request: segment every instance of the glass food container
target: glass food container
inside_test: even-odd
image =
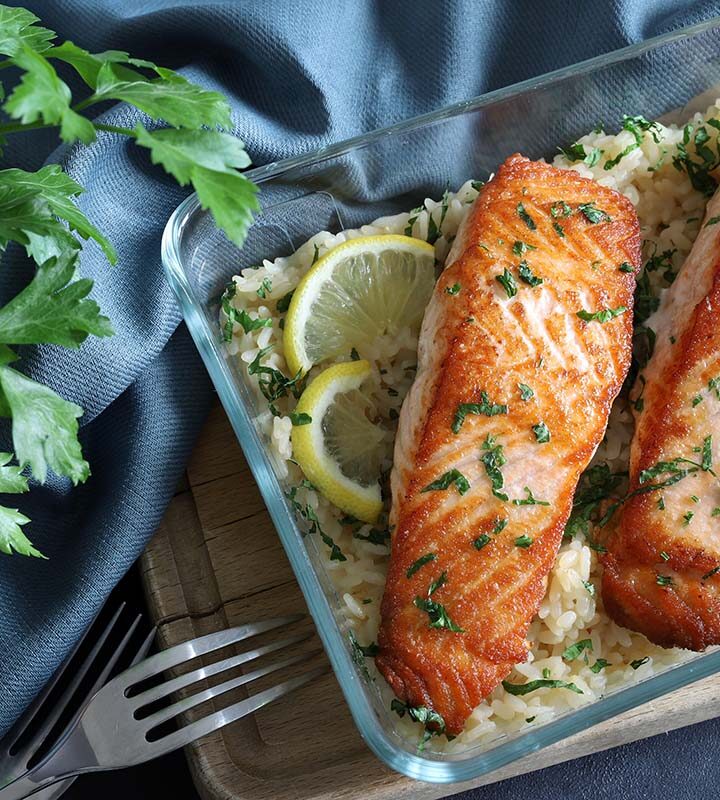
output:
[[[269,510],[359,730],[370,748],[390,767],[413,778],[434,782],[464,781],[484,775],[512,761],[684,685],[720,671],[720,651],[702,655],[542,725],[454,755],[417,749],[417,743],[399,732],[396,715],[381,700],[379,690],[355,661],[342,608],[313,537],[304,537],[289,503],[273,457],[255,422],[261,409],[246,377],[222,344],[218,319],[219,297],[226,282],[242,268],[289,254],[316,232],[355,228],[382,215],[407,211],[429,197],[438,198],[446,187],[456,188],[469,178],[486,179],[508,155],[518,151],[531,158],[552,158],[559,144],[568,144],[600,123],[615,131],[623,114],[641,114],[651,120],[676,113],[678,121],[704,108],[718,97],[720,81],[720,19],[716,19],[633,46],[299,157],[260,167],[246,174],[260,186],[262,209],[241,251],[217,231],[209,214],[201,210],[195,194],[183,202],[168,221],[163,240],[163,263],[190,331],[206,365]]]

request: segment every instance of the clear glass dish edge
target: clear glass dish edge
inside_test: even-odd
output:
[[[198,308],[181,259],[179,247],[184,226],[201,205],[193,193],[181,203],[169,219],[162,236],[162,261],[166,276],[179,302],[185,321],[214,384],[277,530],[331,663],[358,729],[371,750],[388,766],[412,778],[435,783],[468,781],[489,773],[517,759],[548,746],[630,709],[720,671],[720,651],[702,656],[569,713],[559,719],[492,748],[486,752],[461,761],[444,760],[440,757],[415,755],[397,747],[379,726],[358,685],[359,680],[344,637],[339,629],[309,559],[296,524],[282,498],[282,492],[264,447],[245,407],[233,386],[233,379],[224,360],[221,343],[216,331],[211,330]],[[427,114],[293,158],[271,163],[249,171],[245,174],[258,184],[287,171],[341,155],[383,137],[401,133],[443,118],[463,113],[571,76],[639,55],[662,44],[690,37],[718,25],[719,17],[665,34]]]

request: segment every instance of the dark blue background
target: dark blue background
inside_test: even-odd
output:
[[[189,78],[227,93],[233,105],[236,131],[245,141],[255,164],[290,156],[545,72],[717,14],[717,2],[646,1],[452,2],[389,2],[353,0],[290,2],[203,2],[199,0],[30,0],[23,2],[50,27],[91,51],[121,49],[182,70]],[[159,243],[164,221],[184,194],[146,161],[144,156],[114,135],[102,135],[94,147],[53,150],[57,143],[46,133],[12,139],[3,164],[35,169],[47,158],[60,161],[87,189],[80,206],[114,240],[121,263],[111,270],[93,245],[86,247],[82,270],[96,279],[95,295],[118,332],[111,340],[89,340],[78,354],[47,347],[29,355],[24,367],[85,407],[82,438],[94,476],[78,491],[55,479],[23,500],[23,510],[33,518],[31,537],[51,559],[46,562],[0,557],[0,734],[29,699],[149,540],[175,487],[211,397],[210,387],[161,274]],[[654,792],[680,798],[715,796],[717,723],[708,724],[479,791],[478,796],[505,798],[607,797],[640,798]],[[8,297],[28,275],[28,263],[15,251],[3,257],[0,301]],[[122,107],[106,111],[104,120],[131,126],[135,114]],[[99,777],[87,780],[87,786],[111,786]]]

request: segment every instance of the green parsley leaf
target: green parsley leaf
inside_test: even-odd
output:
[[[84,192],[83,188],[62,171],[58,165],[48,165],[33,173],[17,169],[0,170],[0,202],[4,205],[14,198],[16,202],[31,203],[35,214],[48,223],[47,227],[43,224],[43,230],[35,230],[33,225],[29,225],[24,231],[26,237],[16,235],[9,237],[24,245],[28,245],[27,236],[36,233],[44,236],[47,229],[48,234],[56,235],[54,218],[58,217],[68,223],[71,229],[78,233],[85,239],[92,238],[101,246],[109,262],[114,265],[117,261],[117,254],[111,243],[87,218],[70,199]],[[76,246],[63,236],[66,231],[63,226],[59,226],[62,232],[63,243],[47,255],[58,255],[69,246]],[[0,250],[8,238],[4,230],[8,222],[4,220],[0,225]],[[41,257],[36,259],[40,263],[46,259]],[[29,254],[33,255],[31,246]]]
[[[21,527],[31,521],[16,509],[0,506],[0,552],[10,555],[15,552],[21,555],[45,558],[41,552],[36,549],[25,535]]]
[[[534,505],[548,506],[551,504],[546,501],[537,500],[534,496],[530,488],[526,486],[524,489],[527,495],[527,497],[523,499],[513,499],[512,504],[517,506]]]
[[[709,435],[704,438],[702,448],[702,456],[701,469],[704,471],[711,471],[712,467],[712,435]]]
[[[513,276],[507,268],[504,268],[503,273],[495,276],[495,279],[502,285],[506,292],[508,298],[514,297],[517,293],[517,285]]]
[[[515,539],[514,543],[516,547],[526,549],[530,547],[533,543],[533,539],[527,535],[523,534]]]
[[[538,286],[544,283],[543,279],[534,275],[530,267],[525,260],[520,262],[518,269],[520,279],[532,287]]]
[[[70,41],[66,41],[61,44],[53,47],[45,53],[47,58],[61,60],[74,68],[86,84],[92,89],[97,88],[99,72],[107,63],[118,80],[134,81],[138,80],[143,81],[147,80],[142,73],[125,65],[131,64],[135,66],[152,69],[159,74],[162,69],[151,62],[130,57],[128,53],[123,51],[111,50],[93,54]]]
[[[556,221],[552,222],[552,226],[555,231],[559,236],[561,238],[565,238],[565,233],[563,227]]]
[[[691,404],[693,408],[700,404],[703,400],[703,399],[702,395],[697,394],[693,399]]]
[[[444,474],[439,478],[429,484],[420,491],[424,492],[440,490],[445,490],[454,485],[460,495],[464,495],[470,488],[470,484],[462,473],[456,469],[452,469]]]
[[[267,294],[272,292],[272,280],[266,276],[261,282],[260,287],[256,290],[256,294],[263,299],[267,299]]]
[[[358,352],[356,348],[354,346],[351,350],[350,356],[352,361],[356,361],[360,360],[360,357]]]
[[[63,399],[49,388],[32,380],[8,366],[0,366],[0,412],[4,416],[12,416],[12,434],[18,462],[22,468],[30,466],[34,478],[43,483],[46,478],[48,469],[52,469],[56,474],[70,478],[75,485],[85,481],[90,473],[88,464],[82,457],[82,452],[77,436],[78,426],[77,419],[83,412],[80,407]]]
[[[149,131],[138,125],[136,129],[137,144],[149,148],[153,164],[161,164],[182,186],[192,183],[202,207],[209,210],[217,224],[235,244],[242,245],[254,212],[258,210],[259,206],[256,196],[257,188],[236,170],[247,166],[250,162],[241,141],[225,133],[208,130],[164,129]]]
[[[657,584],[663,587],[668,587],[673,585],[672,577],[663,575],[657,575],[656,580]]]
[[[71,109],[71,93],[69,88],[59,77],[48,60],[21,41],[13,58],[14,63],[24,71],[18,84],[4,104],[3,109],[12,117],[24,124],[28,124],[40,121],[49,125],[60,125],[60,137],[67,142],[79,140],[87,144],[95,140],[95,129],[92,123]]]
[[[447,572],[444,570],[438,578],[433,580],[430,584],[427,593],[428,598],[438,589],[447,583]]]
[[[442,716],[438,713],[424,706],[412,707],[395,698],[391,702],[390,708],[402,718],[406,712],[412,720],[426,726],[433,725],[437,727],[432,733],[441,734],[445,731],[446,724]]]
[[[0,493],[10,493],[8,494],[23,493],[28,491],[28,478],[22,474],[22,467],[15,465],[7,466],[13,457],[13,453],[0,453]]]
[[[545,443],[549,442],[551,437],[550,432],[546,424],[542,421],[532,426],[532,429],[535,435],[536,439],[538,443]]]
[[[295,290],[291,290],[281,298],[278,301],[276,305],[277,311],[281,313],[287,312],[289,308]]]
[[[445,290],[446,293],[453,296],[458,294],[461,289],[461,284],[457,282],[451,286],[446,287]]]
[[[576,312],[577,317],[586,322],[595,321],[601,323],[605,323],[626,312],[627,308],[623,306],[619,306],[613,310],[609,308],[594,312],[590,312],[584,309]]]
[[[583,585],[591,597],[595,597],[596,591],[595,585],[589,581],[583,581]]]
[[[436,560],[437,556],[434,552],[429,552],[416,560],[406,571],[406,577],[409,578],[417,572],[421,567],[430,562]]]
[[[608,666],[609,666],[610,662],[602,658],[598,658],[593,665],[590,666],[590,671],[596,674]]]
[[[525,209],[523,203],[519,202],[516,208],[518,215],[525,223],[530,230],[536,230],[536,225],[534,221]]]
[[[309,424],[312,422],[312,417],[305,413],[291,412],[289,415],[293,426],[301,426]]]
[[[598,208],[592,203],[579,204],[578,209],[586,218],[590,223],[595,224],[602,222],[611,222],[611,217],[606,212]]]
[[[465,403],[458,405],[451,428],[454,434],[458,434],[468,414],[484,415],[489,417],[508,413],[508,406],[504,404],[500,404],[492,403],[489,398],[488,393],[482,390],[480,403]]]
[[[720,216],[713,216],[705,223],[704,227],[706,227],[717,224],[720,220]]]
[[[628,262],[624,262],[618,266],[618,270],[625,273],[634,273],[635,269],[634,269],[633,265]]]
[[[493,495],[504,501],[508,500],[507,494],[499,491],[504,486],[504,479],[500,468],[507,462],[503,453],[503,446],[496,443],[495,438],[488,436],[482,446],[486,452],[482,455],[480,459],[484,466],[491,483]]]
[[[712,577],[719,572],[720,572],[720,566],[717,566],[706,573],[702,576],[701,580],[706,580]]]
[[[477,550],[481,550],[485,546],[491,541],[491,537],[487,534],[481,534],[480,536],[473,540],[473,545]]]
[[[522,258],[523,255],[528,251],[537,249],[537,247],[529,244],[518,240],[514,242],[512,250],[513,254],[518,257]]]
[[[0,4],[0,54],[13,57],[19,52],[20,48],[24,45],[39,53],[45,52],[51,45],[51,40],[55,38],[55,32],[37,25],[39,18],[29,11],[23,8],[13,8]]]
[[[572,214],[572,209],[569,204],[561,200],[559,201],[555,201],[550,207],[550,215],[554,218],[566,218]]]
[[[76,252],[69,255],[50,259],[39,266],[32,281],[9,302],[0,309],[0,341],[10,344],[55,344],[76,348],[91,334],[98,336],[111,336],[113,332],[109,319],[101,315],[96,301],[85,299],[94,285],[90,279],[84,278],[74,281]]]
[[[643,658],[634,660],[630,662],[630,666],[631,666],[633,670],[638,670],[637,669],[645,664],[649,661],[649,657],[645,657]]]
[[[456,633],[466,632],[454,623],[450,618],[445,607],[441,604],[427,598],[415,597],[414,604],[417,608],[427,613],[429,618],[429,627],[438,629],[443,628]]]
[[[503,679],[502,684],[503,688],[510,694],[517,696],[523,696],[541,688],[560,688],[567,689],[578,694],[583,694],[583,691],[577,687],[574,683],[544,678],[530,681],[524,684],[513,684]]]
[[[585,651],[592,651],[593,649],[592,640],[588,638],[580,640],[566,648],[562,654],[562,659],[569,662],[576,659]]]
[[[171,70],[161,70],[162,77],[152,80],[125,81],[118,78],[112,64],[108,61],[99,69],[94,98],[98,100],[115,100],[128,102],[154,119],[163,120],[172,126],[198,130],[204,126],[231,128],[230,108],[226,99],[219,93],[203,89]]]
[[[534,395],[534,391],[527,385],[522,383],[518,383],[518,387],[520,391],[521,400],[526,401],[530,400]]]

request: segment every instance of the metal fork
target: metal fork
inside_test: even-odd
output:
[[[15,724],[0,742],[0,786],[9,783],[27,773],[33,760],[41,750],[58,741],[69,731],[90,699],[105,682],[127,649],[130,641],[143,615],[138,614],[125,629],[119,622],[126,605],[122,603],[98,636],[93,646],[50,709],[46,709],[46,701],[59,682],[67,677],[78,651],[95,627],[92,623],[47,684]],[[74,776],[37,793],[35,797],[39,800],[52,800],[64,793],[74,781]],[[130,662],[132,667],[147,655],[155,634],[154,628],[144,640]],[[53,743],[49,738],[62,715],[72,708],[74,703],[79,707],[67,725],[55,735]],[[100,654],[112,633],[116,635],[122,634],[122,638],[103,664]],[[90,688],[78,699],[76,693],[91,670],[101,666],[101,670]]]
[[[298,622],[304,615],[293,615],[212,633],[173,647],[138,663],[113,678],[97,692],[80,714],[72,729],[51,753],[31,773],[0,789],[0,800],[18,800],[59,781],[82,773],[127,767],[148,761],[184,746],[199,738],[257,710],[271,702],[316,679],[330,670],[327,664],[314,668],[166,734],[150,735],[162,724],[202,703],[273,672],[308,660],[321,653],[321,649],[299,654],[277,661],[204,690],[143,716],[143,711],[175,692],[204,679],[301,642],[311,637],[313,633],[302,633],[242,653],[163,682],[158,685],[132,693],[133,687],[196,658],[268,631]]]

